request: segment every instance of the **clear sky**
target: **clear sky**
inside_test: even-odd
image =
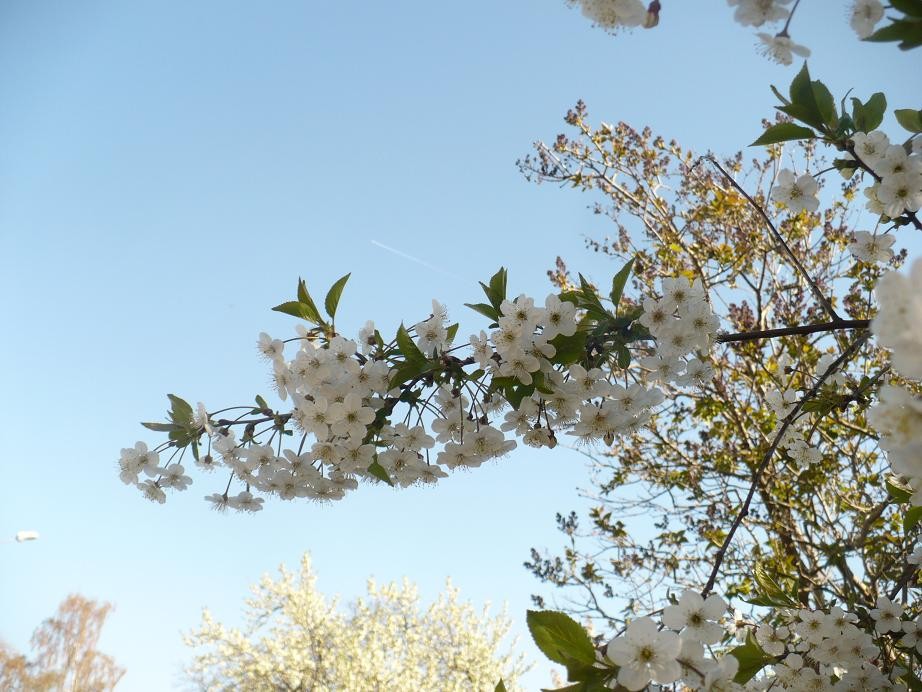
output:
[[[0,5],[0,307],[6,336],[0,340],[0,469],[0,536],[29,528],[43,533],[38,543],[0,545],[0,636],[21,649],[36,625],[71,591],[116,603],[102,646],[128,669],[122,690],[163,690],[175,685],[186,653],[178,633],[195,625],[205,604],[222,620],[235,621],[248,586],[283,561],[293,568],[304,550],[311,551],[321,590],[348,599],[361,593],[368,574],[385,581],[407,575],[432,597],[448,575],[474,602],[508,603],[527,655],[540,659],[523,628],[529,594],[542,589],[522,566],[531,546],[560,546],[552,514],[579,506],[576,489],[589,481],[583,457],[569,450],[519,450],[508,458],[422,489],[363,488],[335,506],[273,502],[258,516],[216,515],[202,501],[221,481],[198,477],[190,490],[153,506],[117,479],[118,450],[140,439],[155,441],[137,422],[161,418],[169,391],[218,409],[268,391],[268,371],[254,350],[259,331],[290,337],[295,322],[268,309],[292,296],[299,275],[323,290],[346,271],[354,274],[340,304],[341,324],[351,334],[369,318],[387,330],[428,316],[431,297],[441,298],[468,332],[485,325],[461,304],[479,299],[477,284],[502,264],[510,269],[510,292],[547,293],[545,271],[559,254],[590,276],[606,281],[614,267],[583,249],[583,239],[611,231],[577,193],[525,183],[513,164],[536,139],[553,139],[569,106],[582,97],[594,118],[650,126],[688,146],[728,154],[753,140],[774,102],[768,83],[786,87],[795,70],[770,64],[755,52],[753,32],[734,24],[724,0],[666,1],[660,28],[613,37],[595,29],[560,0],[356,3],[216,0],[48,1],[4,0]],[[811,71],[840,96],[849,88],[865,98],[877,88],[903,97],[920,93],[919,53],[901,55],[891,46],[858,44],[846,23],[844,2],[804,1],[791,33],[812,48]],[[532,689],[548,682],[544,665],[526,682]],[[424,260],[415,263],[381,244]]]

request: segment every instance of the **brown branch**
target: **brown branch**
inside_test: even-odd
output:
[[[719,343],[750,341],[793,335],[801,335],[847,329],[869,329],[871,320],[840,320],[810,325],[801,325],[793,327],[789,327],[728,334],[720,334],[715,339]]]

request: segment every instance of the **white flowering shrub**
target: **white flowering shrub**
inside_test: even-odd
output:
[[[513,291],[503,267],[481,286],[485,299],[466,305],[484,321],[465,337],[442,302],[386,336],[369,320],[354,339],[339,332],[335,321],[348,274],[326,291],[321,310],[303,279],[292,299],[273,308],[301,320],[287,339],[260,334],[257,348],[270,366],[278,398],[214,409],[171,395],[167,421],[143,424],[167,438],[152,449],[143,441],[121,451],[120,478],[157,503],[193,484],[186,468],[220,476],[205,499],[216,508],[252,512],[273,500],[339,501],[361,484],[401,487],[441,481],[457,469],[473,469],[509,454],[518,444],[550,450],[564,440],[602,452],[610,464],[591,521],[604,549],[586,554],[579,549],[576,516],[557,518],[571,542],[563,558],[547,559],[535,552],[527,566],[546,582],[582,590],[587,606],[578,612],[616,631],[596,638],[564,612],[529,611],[528,626],[540,650],[567,669],[568,689],[819,690],[922,690],[922,605],[918,601],[922,498],[922,257],[900,271],[908,257],[903,239],[922,230],[922,110],[894,109],[905,136],[880,130],[888,106],[884,94],[838,101],[803,65],[777,107],[780,114],[753,144],[767,147],[767,159],[754,161],[748,181],[741,158],[696,157],[676,144],[620,124],[591,128],[582,102],[565,119],[577,131],[519,162],[525,176],[602,194],[596,210],[618,223],[618,239],[593,248],[621,258],[621,268],[602,286],[570,275],[562,259],[550,274],[555,290],[542,299]],[[855,2],[850,19],[860,36],[909,48],[921,44],[922,0],[892,1],[888,26],[872,31],[885,14],[878,2]],[[746,25],[786,22],[766,43],[782,63],[803,50],[786,36],[798,1],[730,0],[737,20]],[[603,27],[655,26],[662,4],[625,0],[580,0],[582,11]],[[633,538],[623,519],[638,508],[662,515],[655,541]],[[876,219],[873,229],[853,229],[855,199]],[[793,169],[780,165],[784,142],[796,142]],[[650,493],[618,501],[617,489],[635,484]],[[619,615],[608,612],[604,600],[628,602]],[[272,656],[286,660],[297,653],[282,644]],[[817,151],[832,152],[832,164],[822,170]],[[204,631],[225,636],[206,621]]]
[[[459,599],[459,590],[450,583],[434,602],[422,608],[417,588],[409,582],[380,585],[369,579],[366,594],[344,608],[318,591],[308,555],[304,554],[297,574],[281,566],[277,580],[265,574],[246,601],[244,629],[226,627],[205,609],[200,627],[184,635],[185,644],[193,649],[194,657],[185,674],[202,690],[311,690],[317,692],[336,690],[387,690],[398,692],[425,690],[463,691],[492,688],[501,676],[515,690],[518,677],[528,669],[521,658],[502,651],[511,625],[506,614],[490,615],[489,606],[479,610]]]

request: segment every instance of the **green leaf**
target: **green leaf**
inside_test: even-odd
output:
[[[380,465],[376,458],[368,468],[367,471],[375,477],[393,487],[394,485],[384,467]]]
[[[496,299],[495,305],[499,310],[499,305],[506,299],[507,291],[507,270],[502,266],[489,281],[489,286]]]
[[[886,99],[884,94],[880,92],[876,92],[863,104],[856,98],[852,98],[853,110],[853,118],[857,131],[870,132],[876,129],[882,122],[886,109]]]
[[[785,141],[809,139],[817,137],[817,135],[812,129],[800,126],[793,123],[780,123],[770,127],[757,139],[749,146],[758,146],[772,144]]]
[[[887,479],[885,483],[888,493],[897,503],[906,503],[911,499],[912,491],[910,489],[898,484],[893,479]]]
[[[499,311],[491,305],[482,303],[472,304],[465,303],[464,305],[485,316],[495,322],[499,319]]]
[[[269,407],[267,403],[263,397],[258,394],[255,399],[257,406],[262,409],[268,409]]]
[[[915,19],[892,20],[892,23],[879,29],[864,40],[871,42],[899,42],[898,47],[902,50],[907,50],[922,45],[922,21]]]
[[[624,345],[618,344],[616,348],[617,352],[617,363],[620,368],[625,369],[629,367],[631,360],[631,355],[629,350]]]
[[[181,398],[172,394],[167,395],[172,404],[169,416],[174,423],[185,426],[191,425],[194,413],[191,405]]]
[[[911,16],[922,18],[922,0],[890,0],[889,4],[893,8]]]
[[[734,648],[729,653],[739,661],[739,667],[734,681],[739,684],[744,684],[754,677],[762,668],[776,660],[776,658],[768,655],[763,651],[750,632],[745,644]]]
[[[446,330],[447,334],[446,341],[449,346],[453,342],[459,328],[459,323],[455,323],[449,326],[448,326]]]
[[[299,301],[288,301],[272,308],[273,311],[276,311],[296,317],[317,325],[323,325],[324,323],[317,310],[313,302],[307,303]]]
[[[507,692],[507,688],[506,688],[502,679],[497,683],[497,684],[494,689],[494,692]]]
[[[425,362],[427,360],[425,356],[409,335],[403,324],[401,324],[396,335],[396,342],[399,349],[402,354],[408,362],[415,363]]]
[[[307,289],[306,282],[299,278],[298,291],[298,300],[304,307],[304,318],[316,324],[324,324],[318,309]]]
[[[181,429],[181,427],[175,424],[151,422],[142,422],[141,425],[148,429],[159,432],[170,432]]]
[[[791,104],[779,107],[778,109],[805,123],[823,131],[830,129],[835,129],[838,123],[838,117],[834,100],[829,90],[821,81],[815,80],[811,81],[806,62],[790,86],[790,91]]]
[[[907,511],[903,518],[903,524],[904,532],[908,533],[911,530],[922,521],[922,506],[916,506],[918,507],[913,507]]]
[[[585,350],[587,334],[583,331],[578,330],[571,336],[558,335],[549,342],[555,349],[555,354],[551,362],[560,365],[570,365],[578,362],[586,355]]]
[[[589,666],[595,664],[595,651],[589,636],[581,625],[563,613],[552,611],[527,611],[527,624],[535,643],[542,652],[551,660],[569,667],[574,662]]]
[[[759,590],[759,596],[772,600],[772,604],[781,605],[785,607],[800,607],[798,601],[787,593],[781,586],[765,569],[763,565],[757,564],[753,571],[753,575]]]
[[[581,301],[581,293],[578,291],[569,290],[571,291],[562,291],[558,296],[561,301],[567,301],[579,306]]]
[[[532,374],[534,388],[538,391],[544,394],[554,394],[554,389],[547,385],[544,374],[543,372],[539,371]]]
[[[428,361],[407,361],[395,369],[392,373],[389,382],[389,389],[397,387],[421,375],[427,369]]]
[[[817,105],[819,112],[825,123],[831,129],[835,129],[838,124],[838,115],[834,99],[831,93],[824,83],[818,80],[813,80],[811,84],[814,100]]]
[[[623,266],[623,267],[613,278],[610,296],[613,306],[613,311],[617,313],[617,307],[620,302],[625,286],[633,267],[636,258],[633,258]]]
[[[905,129],[913,133],[922,132],[922,110],[919,111],[911,109],[895,109],[894,114],[899,124]]]
[[[530,397],[535,392],[535,384],[528,385],[520,384],[505,387],[504,396],[516,411],[520,407],[521,403],[526,397]]]
[[[327,294],[324,302],[326,311],[330,318],[334,318],[342,292],[352,273],[348,273],[335,282]]]

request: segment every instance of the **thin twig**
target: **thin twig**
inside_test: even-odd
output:
[[[835,323],[842,320],[835,311],[831,303],[826,297],[795,255],[775,226],[766,212],[729,174],[711,154],[704,157],[715,166],[733,187],[737,191],[747,200],[763,219],[776,240],[782,247],[790,260],[798,272],[809,285],[817,300]]]
[[[707,597],[714,586],[723,560],[735,533],[748,513],[759,482],[770,461],[786,432],[800,414],[804,405],[817,394],[825,381],[864,344],[869,335],[864,333],[854,341],[826,370],[817,380],[813,386],[785,417],[769,448],[755,472],[747,495],[724,540],[716,555],[715,562],[702,593],[702,597]]]

